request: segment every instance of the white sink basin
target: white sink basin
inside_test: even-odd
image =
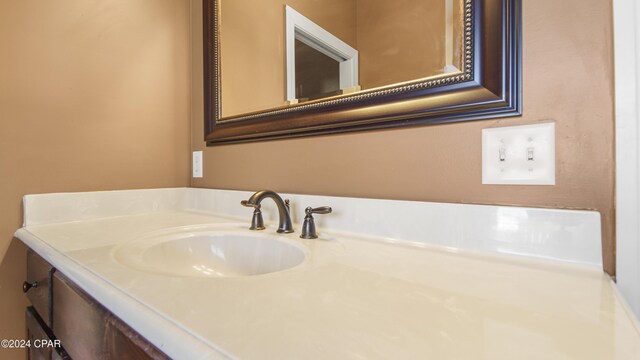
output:
[[[306,256],[306,252],[302,246],[289,240],[281,239],[281,236],[265,234],[253,234],[248,231],[190,231],[150,236],[122,245],[112,253],[118,262],[136,269],[153,273],[177,276],[198,277],[226,277],[249,276],[276,272],[294,267],[302,263]]]

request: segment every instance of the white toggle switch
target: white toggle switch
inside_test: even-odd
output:
[[[502,161],[506,161],[506,149],[502,147],[499,150],[499,160]]]
[[[533,147],[528,147],[527,150],[527,161],[534,161],[534,152],[535,148]]]
[[[544,123],[540,124],[482,129],[482,158],[483,163],[482,184],[551,185],[555,185],[555,123]]]

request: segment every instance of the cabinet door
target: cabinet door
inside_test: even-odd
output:
[[[107,359],[107,350],[104,343],[105,337],[104,319],[105,315],[104,309],[83,293],[77,293],[72,287],[72,283],[58,272],[53,275],[52,283],[53,289],[53,308],[52,329],[57,338],[61,340],[63,346],[72,358],[77,359],[90,360]]]
[[[26,312],[27,341],[33,346],[27,347],[27,360],[47,360],[51,359],[52,351],[51,347],[35,347],[35,341],[49,340],[50,338],[45,330],[46,326],[43,321],[36,312],[33,307],[28,307]]]
[[[116,359],[120,360],[133,359],[168,359],[168,357],[100,304],[71,281],[59,272],[55,272],[52,280],[53,292],[53,332],[61,342],[64,348],[72,358],[86,360]]]
[[[28,286],[25,288],[27,297],[41,318],[47,326],[51,326],[50,298],[51,292],[50,280],[53,269],[46,261],[32,250],[29,250],[27,254],[27,277],[25,283]]]

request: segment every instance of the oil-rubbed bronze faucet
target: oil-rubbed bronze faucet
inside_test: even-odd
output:
[[[267,190],[262,190],[255,193],[247,200],[242,201],[241,205],[254,208],[254,214],[253,216],[251,230],[260,230],[265,228],[262,225],[262,218],[260,210],[260,203],[265,198],[271,198],[275,202],[278,209],[279,217],[279,226],[277,230],[278,233],[289,233],[294,232],[290,215],[289,202],[288,200],[283,200],[278,194],[273,191]]]

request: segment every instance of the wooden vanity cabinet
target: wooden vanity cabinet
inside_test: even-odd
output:
[[[58,348],[29,348],[28,359],[69,359],[94,360],[116,359],[121,360],[132,359],[169,359],[166,355],[85,292],[63,274],[52,267],[33,251],[29,249],[27,260],[27,283],[31,280],[38,279],[38,286],[29,288],[26,293],[33,306],[27,308],[27,333],[29,337],[40,338],[46,337],[52,340],[59,340],[62,346]]]

